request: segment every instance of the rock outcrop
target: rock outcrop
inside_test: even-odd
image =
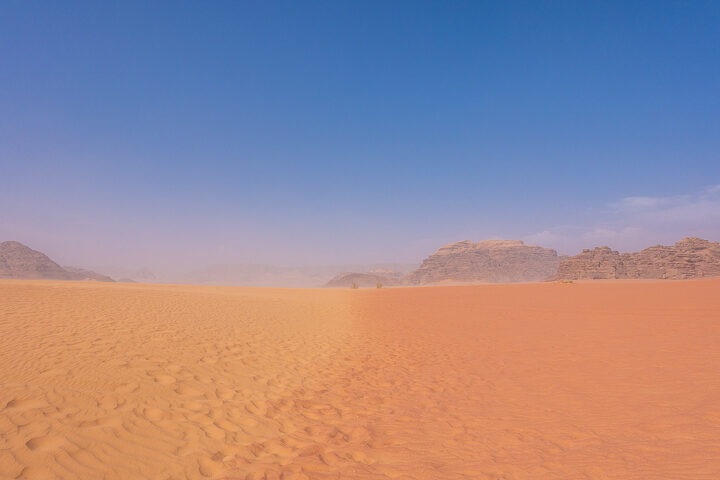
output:
[[[561,261],[556,275],[550,277],[550,280],[569,280],[592,279],[603,279],[618,278],[618,271],[622,269],[622,262],[619,252],[605,246],[592,249],[584,249],[582,253],[565,259]]]
[[[537,246],[525,245],[521,240],[489,240],[479,242],[463,241],[444,246],[431,256],[424,260],[421,267],[405,276],[405,284],[418,285],[444,283],[507,283],[543,280],[557,272],[561,259],[555,250]]]
[[[647,248],[639,252],[622,254],[607,247],[601,247],[586,251],[562,261],[555,276],[549,280],[612,279],[683,279],[720,276],[720,242],[712,242],[697,238],[686,238],[669,247],[660,245]]]
[[[112,281],[112,278],[87,270],[68,267],[64,268],[60,266],[44,254],[15,241],[0,242],[0,278],[27,279],[77,280]]]

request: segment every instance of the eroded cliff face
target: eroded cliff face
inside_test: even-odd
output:
[[[659,246],[650,247],[639,252],[622,254],[607,247],[601,247],[584,251],[577,255],[566,259],[561,262],[556,275],[550,280],[573,279],[682,279],[720,276],[720,242],[712,242],[697,238],[686,238],[670,246]]]
[[[567,279],[601,279],[620,278],[618,272],[624,269],[622,262],[620,253],[607,247],[599,247],[592,249],[585,249],[582,253],[566,259],[560,262],[557,274],[550,278],[554,280]]]
[[[537,246],[526,245],[520,240],[489,240],[480,242],[462,241],[444,246],[425,260],[420,267],[405,277],[405,284],[416,285],[444,283],[505,283],[543,280],[556,273],[561,259],[554,250]]]

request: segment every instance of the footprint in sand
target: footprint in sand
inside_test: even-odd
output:
[[[202,383],[209,384],[215,383],[215,379],[211,377],[202,375],[194,375],[193,379]]]
[[[202,458],[198,459],[198,469],[201,474],[206,477],[215,477],[223,472],[223,468],[221,463],[212,460],[208,458]]]
[[[55,478],[55,474],[46,467],[39,465],[32,465],[25,467],[17,478],[22,479],[37,480]]]
[[[170,375],[161,374],[154,377],[154,381],[157,383],[164,385],[168,385],[172,384],[176,382],[176,378]]]
[[[237,393],[233,390],[229,389],[220,387],[221,388],[217,388],[215,392],[217,397],[223,400],[230,400],[234,398],[236,394]]]
[[[217,426],[225,431],[234,432],[238,432],[242,430],[238,427],[238,426],[227,420],[219,420],[215,422]]]
[[[0,450],[0,478],[18,478],[23,469],[23,465],[17,459],[9,450]]]
[[[369,456],[365,453],[361,451],[355,451],[349,454],[350,457],[353,461],[369,465],[376,463],[375,459]]]
[[[45,451],[52,450],[56,449],[65,443],[65,441],[62,437],[50,436],[40,436],[31,439],[26,442],[26,446],[33,451]]]
[[[109,417],[104,417],[93,420],[81,422],[78,426],[81,428],[100,428],[104,427],[119,428],[122,424],[120,417],[116,416],[107,416]]]
[[[34,399],[14,399],[7,403],[5,408],[9,410],[11,409],[16,410],[26,410],[43,408],[48,406],[48,403],[43,400],[39,399]]]
[[[216,440],[225,439],[226,431],[214,424],[202,427],[207,436]]]
[[[103,396],[97,403],[98,407],[105,410],[113,410],[118,407],[118,403],[116,399],[110,396]]]
[[[165,412],[160,409],[152,407],[148,407],[143,410],[143,416],[147,419],[152,421],[156,421],[165,418]]]

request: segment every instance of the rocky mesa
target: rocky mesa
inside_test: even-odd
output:
[[[670,246],[657,245],[634,253],[620,253],[607,247],[600,247],[585,250],[579,254],[565,259],[561,262],[557,273],[549,280],[614,279],[683,279],[720,276],[720,243],[692,237],[683,239]]]
[[[44,254],[15,241],[0,242],[0,278],[25,279],[79,280],[104,281],[113,282],[112,278],[87,270],[68,267],[63,268]]]
[[[463,241],[444,246],[426,259],[418,269],[408,274],[404,280],[407,285],[419,285],[445,283],[507,283],[543,280],[556,273],[562,257],[554,250],[537,246],[527,245],[518,240],[488,240],[479,242]]]

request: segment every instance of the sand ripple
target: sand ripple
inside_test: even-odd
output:
[[[720,478],[720,281],[682,282],[612,282],[340,291],[0,281],[0,479],[89,478],[392,479],[565,479]]]

